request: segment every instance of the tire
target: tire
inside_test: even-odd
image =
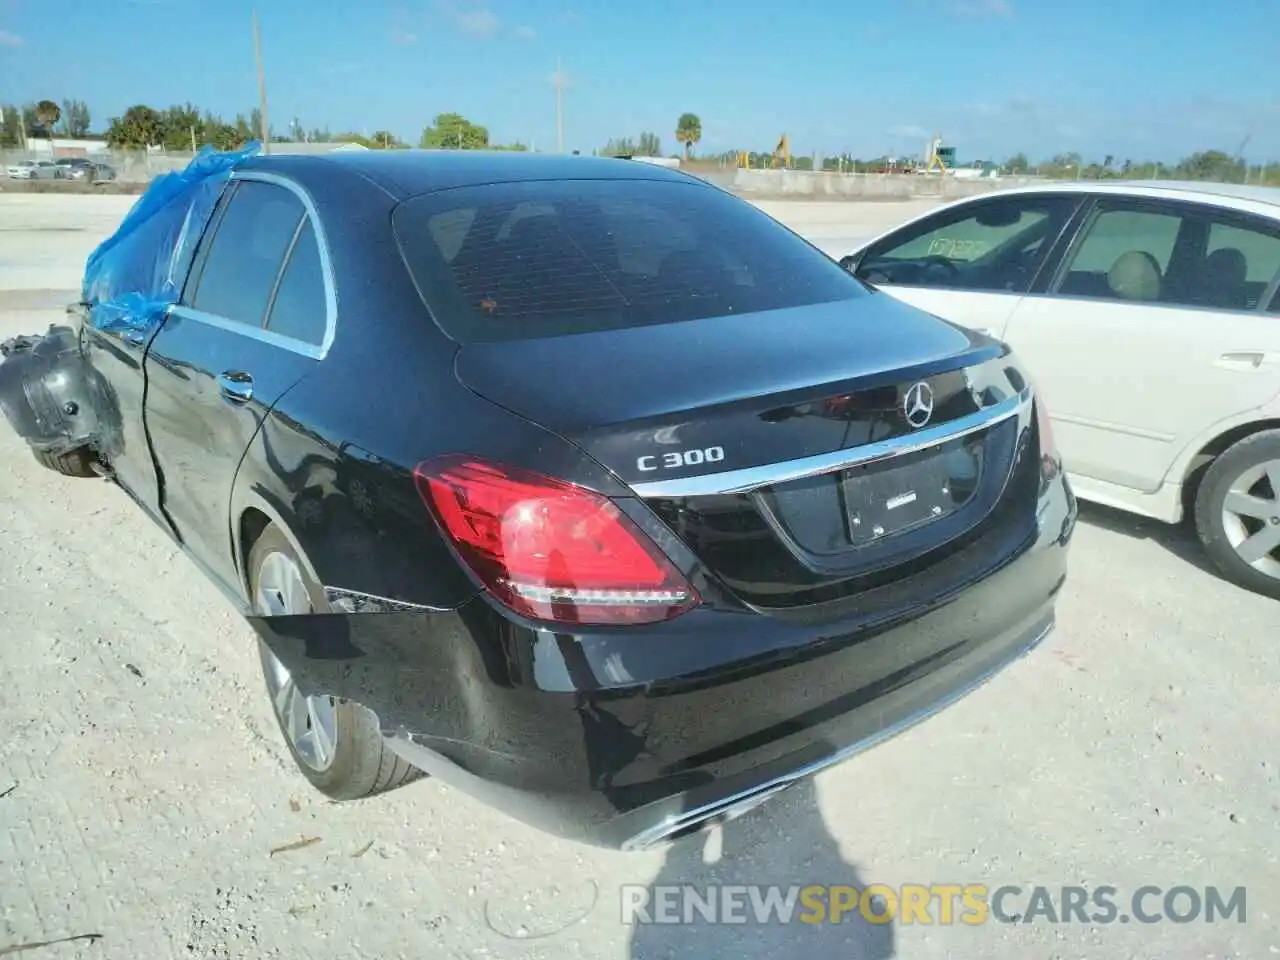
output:
[[[1197,533],[1209,557],[1227,580],[1262,595],[1280,599],[1280,430],[1267,430],[1242,439],[1223,452],[1206,471],[1196,496],[1195,519]],[[1263,539],[1257,543],[1274,546],[1267,555],[1250,563],[1237,549],[1241,542],[1260,533]],[[1250,514],[1233,513],[1232,503],[1245,506]],[[1251,497],[1247,502],[1238,496],[1247,490]]]
[[[259,651],[269,698],[282,736],[296,767],[317,791],[332,799],[343,801],[364,798],[406,785],[423,774],[386,747],[376,715],[359,704],[330,697],[302,697],[298,693],[278,695],[291,681],[281,682],[281,672],[289,676],[266,643],[259,639]],[[309,610],[292,610],[296,613],[328,610],[321,587],[310,577],[294,548],[276,525],[269,523],[250,551],[248,562],[251,597],[257,613],[267,613],[260,595],[264,580],[270,589],[271,579],[292,564],[300,578]],[[307,736],[292,736],[285,716],[306,715]],[[322,726],[321,742],[330,741],[328,748],[317,748],[316,726]],[[277,705],[283,702],[297,711],[291,713]]]
[[[48,469],[68,477],[83,478],[97,478],[101,476],[94,468],[96,457],[88,450],[81,448],[61,454],[54,454],[44,451],[33,449],[33,455],[37,462]]]

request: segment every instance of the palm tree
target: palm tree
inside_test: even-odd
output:
[[[691,113],[684,113],[679,117],[675,134],[676,140],[684,144],[685,160],[689,159],[692,146],[700,141],[702,133],[700,117]]]
[[[61,118],[61,110],[57,103],[46,99],[38,102],[35,109],[36,120],[45,131],[49,141],[51,159],[54,154],[53,142],[54,127]]]

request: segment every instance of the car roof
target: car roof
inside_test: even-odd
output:
[[[1079,180],[1075,181],[1049,181],[996,190],[979,196],[986,196],[1040,193],[1083,193],[1095,195],[1115,195],[1164,199],[1180,199],[1219,206],[1230,209],[1247,210],[1280,219],[1280,188],[1257,185],[1167,180],[1092,181]]]
[[[325,171],[338,175],[345,173],[359,175],[400,198],[441,190],[489,183],[571,179],[640,180],[703,183],[692,176],[660,166],[619,159],[507,151],[431,150],[369,150],[365,151],[340,151],[317,155],[260,155],[245,162],[240,169],[289,174],[305,170],[314,176]]]

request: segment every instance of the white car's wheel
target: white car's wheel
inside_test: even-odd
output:
[[[1197,494],[1195,512],[1197,532],[1208,554],[1226,578],[1250,590],[1280,599],[1280,430],[1270,430],[1255,434],[1236,443],[1218,457],[1207,471]]]

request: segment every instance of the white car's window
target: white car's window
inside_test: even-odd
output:
[[[983,223],[976,216],[943,225],[896,247],[885,250],[882,256],[889,259],[906,260],[938,255],[953,261],[966,262],[974,261],[1011,238],[1043,220],[1047,214],[1040,210],[1019,210],[1012,223],[992,226]]]
[[[1246,282],[1267,285],[1280,270],[1280,236],[1267,234],[1233,225],[1217,222],[1210,225],[1208,244],[1208,256],[1213,256],[1218,250],[1235,250],[1241,253],[1245,266]]]
[[[1124,210],[1107,210],[1097,216],[1077,250],[1068,273],[1087,273],[1105,276],[1120,256],[1132,251],[1140,251],[1149,254],[1163,273],[1168,267],[1181,222],[1181,217],[1144,211]]]
[[[1237,311],[1254,311],[1280,266],[1280,230],[1255,229],[1232,219],[1230,214],[1190,205],[1170,205],[1166,210],[1136,209],[1122,201],[1110,201],[1087,228],[1062,276],[1057,292],[1070,296]]]
[[[1253,310],[1257,308],[1271,281],[1280,269],[1280,230],[1266,231],[1249,229],[1235,224],[1214,222],[1209,225],[1206,254],[1191,293],[1193,302],[1198,305],[1231,310]]]
[[[977,203],[959,210],[948,210],[909,226],[875,244],[863,256],[855,272],[861,279],[874,284],[895,284],[963,290],[1024,293],[1050,248],[1077,204],[1069,198],[1041,197],[1017,197]]]

